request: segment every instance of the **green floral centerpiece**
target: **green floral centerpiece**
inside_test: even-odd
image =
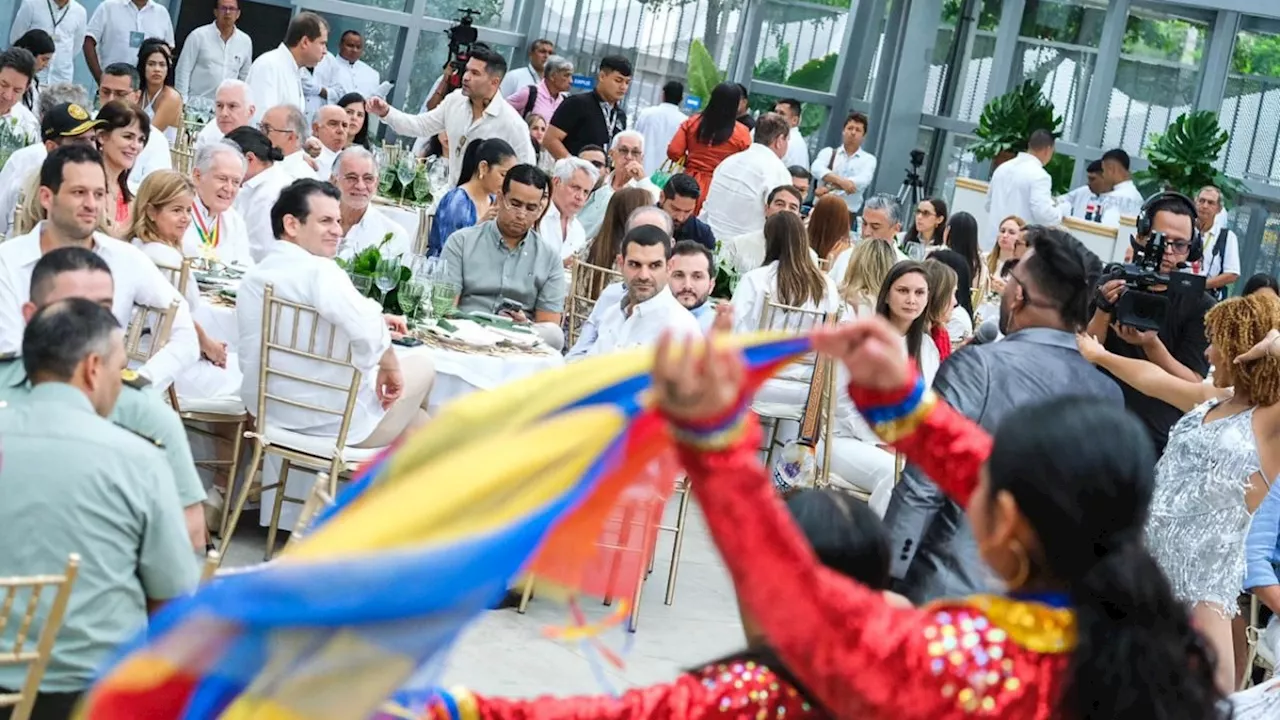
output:
[[[6,118],[0,119],[0,170],[4,167],[10,157],[15,151],[33,144],[36,139],[21,126],[17,117],[11,115]]]
[[[712,298],[730,300],[740,278],[739,274],[723,256],[722,247],[722,241],[717,240],[715,252],[716,264],[716,273],[715,282],[712,292]]]
[[[383,261],[383,250],[393,238],[392,233],[387,233],[381,242],[376,245],[365,248],[349,260],[335,258],[335,262],[350,275],[370,277],[371,281],[377,273],[379,264]],[[399,315],[403,313],[399,305],[397,291],[400,286],[411,279],[413,273],[409,267],[401,266],[399,270],[399,279],[395,288],[385,293],[381,299],[384,312],[395,315]]]
[[[378,196],[394,204],[410,206],[427,206],[433,201],[427,164],[416,159],[406,150],[395,153],[382,163],[377,192]]]

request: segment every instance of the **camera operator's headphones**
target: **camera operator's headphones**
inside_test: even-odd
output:
[[[1167,201],[1172,201],[1184,205],[1188,210],[1192,218],[1192,233],[1187,263],[1194,263],[1200,261],[1203,256],[1203,238],[1198,226],[1198,211],[1196,205],[1187,195],[1174,191],[1162,191],[1151,196],[1144,202],[1136,218],[1136,233],[1138,237],[1147,237],[1152,233],[1154,216],[1153,207]],[[1143,248],[1137,245],[1136,240],[1130,240],[1135,252],[1140,252]]]

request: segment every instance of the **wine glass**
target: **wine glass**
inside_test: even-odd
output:
[[[425,290],[424,284],[414,281],[410,281],[400,286],[398,293],[398,303],[410,326],[414,327],[417,312],[421,305]]]
[[[448,189],[449,179],[449,166],[446,160],[439,157],[431,159],[428,169],[428,179],[432,196],[434,198],[439,198]]]
[[[370,293],[373,285],[373,279],[370,275],[352,273],[350,276],[353,285],[362,295],[367,297]]]
[[[407,192],[417,173],[416,164],[409,154],[405,154],[396,167],[396,174],[401,186],[401,197],[400,201],[403,205],[406,192]]]
[[[452,310],[460,289],[454,284],[444,280],[440,280],[432,284],[431,299],[432,311],[436,317],[443,318]]]
[[[383,258],[378,261],[374,277],[374,283],[383,294],[384,299],[388,293],[396,287],[400,279],[401,263],[399,257],[393,258]]]
[[[379,179],[377,191],[380,197],[389,198],[394,184],[396,175],[394,168],[389,165],[381,165],[382,170],[379,175]]]
[[[420,162],[417,167],[415,176],[413,182],[413,190],[414,196],[418,204],[425,204],[428,199],[432,197],[430,182],[425,164]]]

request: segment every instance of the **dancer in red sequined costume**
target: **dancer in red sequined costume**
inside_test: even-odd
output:
[[[639,720],[643,718],[669,718],[722,717],[749,720],[804,720],[828,717],[771,652],[748,613],[743,612],[743,625],[751,649],[712,663],[696,671],[683,674],[670,683],[631,690],[618,697],[607,696],[566,698],[545,697],[529,700],[483,697],[461,689],[440,694],[429,709],[428,717],[437,720]],[[787,497],[785,510],[804,533],[801,541],[833,575],[850,578],[871,588],[888,588],[889,580],[888,538],[878,518],[864,503],[843,492],[832,490],[802,490]]]
[[[664,340],[653,376],[657,399],[672,424],[695,493],[744,603],[790,671],[834,717],[843,719],[942,720],[975,716],[1021,720],[1211,720],[1219,716],[1212,660],[1140,539],[1153,487],[1154,454],[1147,435],[1135,418],[1084,399],[1063,399],[1014,411],[993,438],[926,390],[892,329],[876,317],[831,330],[814,341],[820,351],[834,356],[849,369],[853,401],[883,439],[897,447],[967,509],[983,560],[1012,588],[1008,594],[974,596],[915,609],[892,608],[880,594],[825,569],[816,560],[775,497],[756,452],[759,430],[742,395],[742,358],[727,350],[673,352]]]

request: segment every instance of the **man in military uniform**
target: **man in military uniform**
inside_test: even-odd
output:
[[[197,473],[184,426],[176,413],[166,404],[162,395],[148,386],[148,380],[127,369],[124,373],[124,387],[109,419],[145,439],[162,451],[173,477],[193,547],[202,552],[207,546],[207,530],[203,508],[206,492]],[[110,311],[113,297],[113,281],[108,266],[97,254],[84,248],[66,247],[46,253],[33,268],[30,300],[21,309],[26,322],[41,309],[55,302],[70,298],[85,298]],[[10,356],[0,359],[0,402],[11,403],[32,391],[21,357]]]
[[[66,718],[108,658],[146,626],[149,611],[166,601],[190,592],[198,582],[199,564],[189,545],[174,481],[158,447],[106,419],[122,390],[121,375],[126,366],[122,330],[110,311],[86,299],[74,298],[49,304],[31,317],[23,336],[23,365],[32,385],[29,395],[0,410],[0,575],[28,576],[59,572],[73,553],[81,555],[79,574],[71,589],[69,605],[37,696],[33,718]],[[23,686],[27,669],[20,665],[0,665],[0,695]],[[4,640],[11,641],[22,625],[24,601],[6,608],[8,625]],[[50,611],[47,601],[41,603],[36,622],[43,623]]]

